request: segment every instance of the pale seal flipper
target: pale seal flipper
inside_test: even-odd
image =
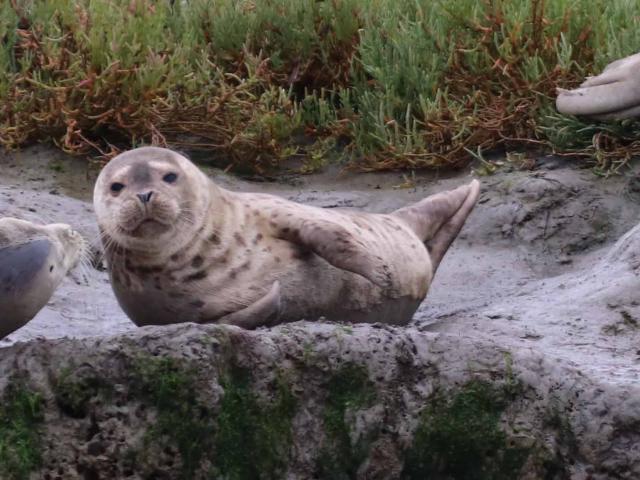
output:
[[[66,274],[78,261],[85,246],[84,240],[68,226],[61,224],[42,226],[14,218],[2,218],[0,222],[0,339],[26,324],[30,320],[42,309]]]
[[[300,212],[301,216],[293,214],[277,222],[277,237],[295,244],[321,257],[335,267],[364,277],[375,285],[384,289],[389,288],[391,282],[389,268],[375,243],[366,241],[354,235],[351,229],[335,221],[320,217],[316,218],[308,212]]]
[[[571,90],[557,88],[558,96],[556,100],[556,106],[559,112],[565,114],[589,116],[602,120],[609,120],[631,118],[640,115],[640,53],[613,62],[607,66],[600,75],[587,78],[578,88]]]
[[[473,180],[470,184],[459,187],[457,189],[432,195],[415,204],[397,210],[391,214],[397,216],[407,223],[421,240],[425,243],[429,250],[432,266],[432,272],[435,273],[443,257],[453,241],[457,236],[475,205],[479,196],[480,186],[478,180]]]
[[[269,326],[276,323],[279,319],[282,308],[282,304],[280,288],[280,284],[277,280],[273,285],[271,289],[266,295],[247,307],[239,311],[226,315],[219,319],[216,323],[224,323],[239,326],[248,329],[254,329],[260,326]]]

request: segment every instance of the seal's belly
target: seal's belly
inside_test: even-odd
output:
[[[190,259],[180,268],[152,268],[138,267],[130,262],[124,265],[120,262],[111,270],[111,278],[115,294],[122,308],[136,325],[160,325],[183,322],[212,323],[226,315],[246,308],[267,293],[275,281],[280,281],[287,291],[294,288],[294,284],[312,286],[316,277],[315,286],[331,283],[324,280],[327,276],[333,279],[335,287],[340,288],[340,279],[328,273],[326,262],[309,252],[304,252],[288,242],[271,238],[269,242],[246,242],[239,248],[231,248],[221,252],[201,252]],[[318,303],[327,294],[314,293],[305,301],[305,305],[288,298],[294,314],[302,314],[302,308],[309,307],[309,298],[315,298]],[[315,270],[325,270],[324,274],[315,275]],[[325,287],[316,292],[326,291]]]
[[[147,268],[130,265],[112,273],[112,281],[117,298],[126,314],[138,325],[160,325],[181,322],[211,323],[230,313],[242,310],[263,296],[276,281],[280,281],[283,307],[280,321],[315,320],[322,317],[332,320],[353,322],[376,321],[398,324],[407,323],[426,294],[431,277],[429,256],[422,242],[407,242],[405,231],[387,231],[377,239],[379,253],[392,268],[395,292],[391,297],[360,275],[338,269],[314,253],[287,241],[245,232],[235,246],[221,251],[203,251],[184,261],[180,268],[165,267]]]

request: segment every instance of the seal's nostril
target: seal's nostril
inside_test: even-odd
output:
[[[153,192],[154,191],[150,191],[146,193],[141,193],[137,194],[138,197],[142,202],[144,204],[149,202],[152,196]]]

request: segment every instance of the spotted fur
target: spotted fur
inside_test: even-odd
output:
[[[234,192],[219,187],[185,157],[169,150],[145,146],[122,154],[110,162],[101,173],[95,187],[94,202],[99,224],[104,232],[105,246],[114,291],[125,312],[138,325],[184,322],[231,322],[250,328],[280,322],[320,318],[357,322],[364,321],[406,324],[426,295],[437,265],[473,207],[478,197],[478,182],[428,198],[417,204],[387,215],[319,208],[294,203],[272,195]],[[176,173],[177,181],[168,186],[162,179],[167,172]],[[123,189],[115,193],[110,190],[114,181],[123,184]],[[428,248],[436,252],[435,264]],[[150,193],[150,202],[141,201]]]

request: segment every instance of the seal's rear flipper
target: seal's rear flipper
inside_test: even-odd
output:
[[[228,314],[216,321],[216,323],[222,323],[234,325],[247,329],[254,329],[260,326],[267,326],[275,324],[280,317],[282,308],[280,285],[276,280],[268,293],[254,303],[239,311]]]
[[[391,213],[408,224],[429,249],[434,274],[438,266],[449,247],[460,231],[466,219],[475,205],[479,197],[480,185],[477,180],[473,180],[470,184],[456,188],[457,189],[432,195],[417,203]]]
[[[640,53],[613,62],[607,66],[600,75],[587,78],[578,88],[571,90],[557,88],[556,108],[562,114],[582,115],[602,120],[632,118],[640,115],[640,58]]]

